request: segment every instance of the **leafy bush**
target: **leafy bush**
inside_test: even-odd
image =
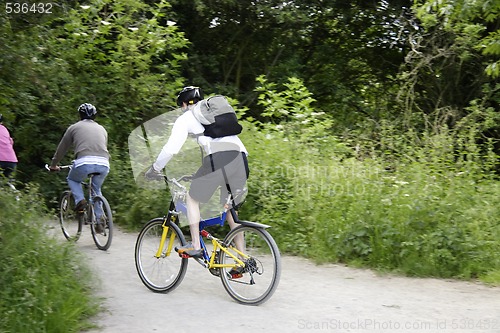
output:
[[[382,146],[372,147],[363,142],[350,149],[333,135],[318,136],[313,140],[305,140],[301,132],[287,130],[298,125],[297,118],[268,125],[253,123],[247,125],[242,137],[250,152],[251,175],[249,181],[249,205],[242,208],[254,220],[274,226],[270,230],[283,252],[311,257],[319,262],[341,262],[400,272],[409,275],[466,278],[482,278],[486,281],[498,283],[500,243],[500,205],[498,197],[500,184],[494,178],[491,172],[496,157],[484,145],[479,146],[474,139],[478,125],[461,124],[465,131],[448,131],[442,126],[438,132],[428,132],[416,146],[413,132],[401,134],[388,126],[384,127]],[[286,103],[277,103],[275,99],[290,95],[273,93],[267,99],[265,91],[261,97],[261,103],[265,108],[269,104],[286,108]],[[329,127],[320,128],[313,133],[325,133]],[[311,117],[310,109],[304,113]]]
[[[47,236],[47,227],[43,222],[49,219],[35,188],[20,196],[20,200],[16,200],[14,194],[0,191],[0,269],[2,273],[0,277],[0,332],[78,332],[93,325],[86,320],[100,310],[96,300],[91,294],[90,287],[86,281],[91,281],[90,270],[85,266],[84,257],[75,250],[70,243],[61,243]]]
[[[477,181],[471,174],[450,172],[429,168],[427,164],[416,162],[394,170],[386,169],[383,162],[378,160],[316,156],[307,149],[285,140],[276,133],[270,138],[252,133],[253,141],[251,145],[251,174],[249,182],[251,208],[243,205],[243,211],[257,221],[273,225],[271,231],[283,252],[308,256],[320,262],[335,261],[368,266],[381,269],[399,271],[409,275],[470,278],[485,277],[500,269],[498,236],[500,232],[500,207],[498,200],[499,186],[498,182],[484,180]]]

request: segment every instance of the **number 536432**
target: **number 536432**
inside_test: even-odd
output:
[[[7,14],[30,14],[30,13],[34,14],[38,13],[39,14],[52,14],[52,3],[27,3],[11,2],[7,2],[5,6],[5,10]]]

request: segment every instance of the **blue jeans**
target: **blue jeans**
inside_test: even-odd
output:
[[[99,173],[99,175],[94,175],[92,179],[92,187],[94,191],[94,195],[102,195],[101,188],[103,183],[106,177],[109,172],[109,168],[107,166],[92,164],[85,164],[78,167],[73,167],[69,173],[67,179],[68,184],[71,191],[74,197],[76,204],[85,198],[82,186],[82,182],[87,178],[90,173]],[[101,207],[96,207],[96,215],[98,218],[102,215],[102,211]]]

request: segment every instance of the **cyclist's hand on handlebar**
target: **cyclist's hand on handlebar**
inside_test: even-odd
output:
[[[163,180],[164,178],[163,174],[159,171],[157,171],[151,166],[145,173],[145,178],[149,180]]]
[[[49,169],[50,172],[59,172],[61,170],[59,166],[50,166]]]

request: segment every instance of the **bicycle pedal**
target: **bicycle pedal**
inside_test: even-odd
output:
[[[236,274],[231,274],[231,278],[233,279],[237,279],[243,277],[243,274],[239,273],[234,273]]]

